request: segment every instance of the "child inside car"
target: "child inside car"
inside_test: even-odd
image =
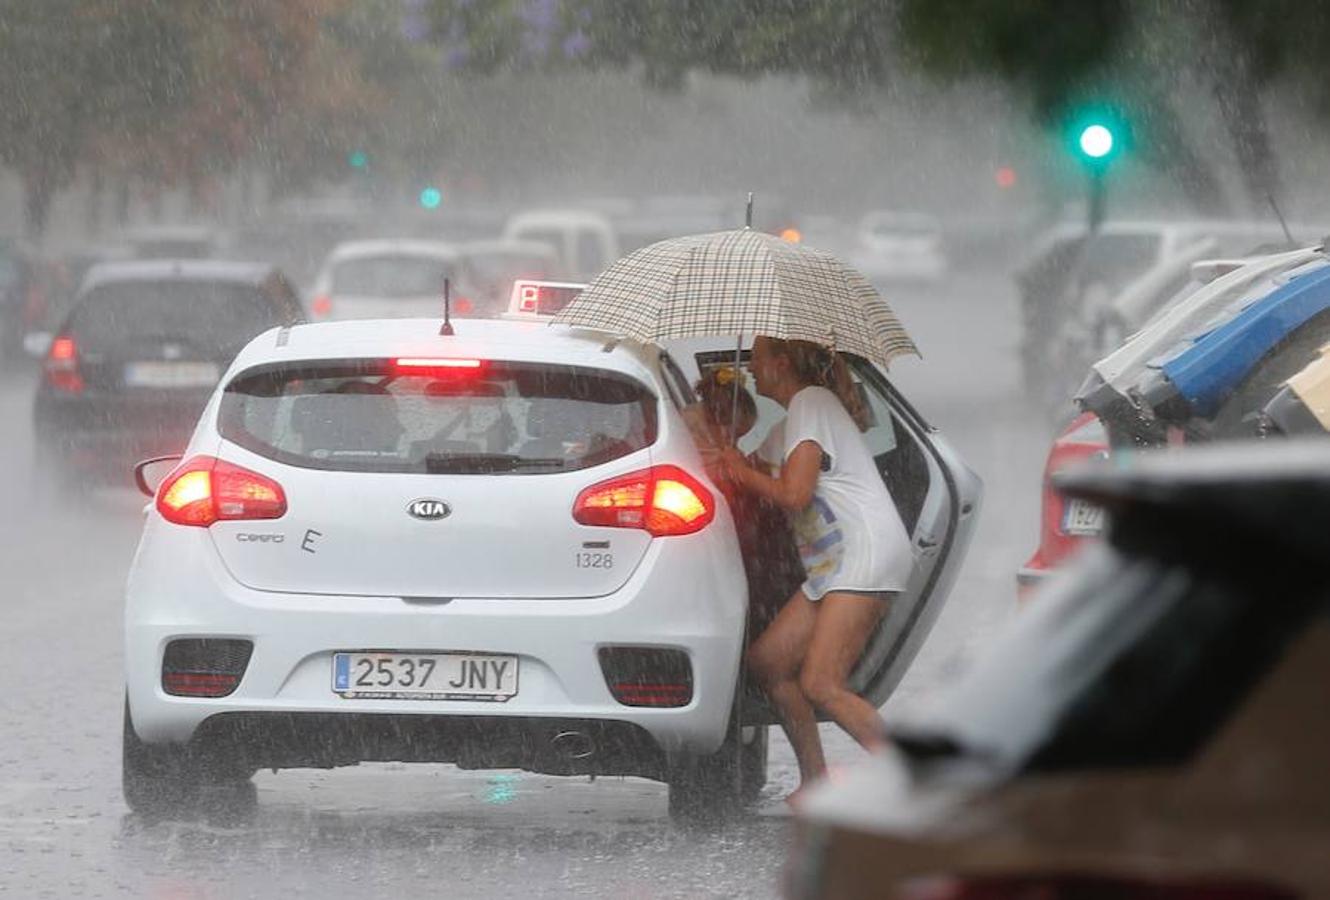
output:
[[[749,591],[748,637],[750,641],[765,630],[805,577],[786,515],[778,506],[749,492],[740,490],[728,478],[712,476],[731,509],[742,554]],[[704,439],[715,449],[733,446],[753,429],[758,417],[756,402],[746,386],[746,374],[730,365],[709,370],[695,385],[703,421]],[[739,382],[736,402],[736,378]]]

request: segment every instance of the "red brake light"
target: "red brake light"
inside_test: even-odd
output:
[[[1155,880],[1067,873],[1050,873],[1046,875],[1006,875],[963,877],[937,877],[916,879],[902,884],[897,895],[908,900],[1025,900],[1036,897],[1042,900],[1067,900],[1084,897],[1109,897],[1142,900],[1293,900],[1297,895],[1281,886],[1240,880]]]
[[[579,524],[609,527],[641,528],[656,537],[684,535],[699,531],[713,520],[715,509],[712,494],[695,479],[677,466],[662,465],[616,477],[588,487],[579,493],[574,505],[573,517]]]
[[[261,474],[210,456],[199,456],[190,459],[170,474],[157,491],[156,508],[167,521],[181,525],[206,527],[220,520],[278,519],[287,512],[284,491],[277,482]]]
[[[310,310],[313,315],[319,317],[325,317],[331,314],[332,308],[332,300],[330,296],[325,294],[321,294],[315,296],[311,301]]]
[[[474,304],[469,298],[463,297],[458,297],[452,301],[452,312],[463,315],[466,315],[474,312]]]
[[[476,359],[450,358],[397,358],[392,361],[392,368],[398,375],[407,375],[428,376],[457,379],[480,375],[484,367],[483,361]]]
[[[73,336],[61,335],[52,340],[44,365],[44,369],[47,381],[52,387],[58,390],[73,393],[81,392],[86,386],[79,370],[77,344]]]

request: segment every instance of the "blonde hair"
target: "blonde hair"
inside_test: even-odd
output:
[[[838,352],[812,342],[801,340],[786,340],[767,338],[774,353],[787,359],[796,378],[804,384],[823,387],[835,394],[860,431],[866,431],[869,424],[869,413],[857,388],[844,357]]]

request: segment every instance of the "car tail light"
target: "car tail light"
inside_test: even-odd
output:
[[[261,474],[210,456],[197,456],[187,461],[170,474],[157,490],[156,508],[167,521],[181,525],[205,527],[222,520],[279,519],[286,511],[286,501],[283,489],[277,482]]]
[[[593,485],[579,492],[574,505],[573,518],[582,525],[644,529],[656,537],[686,535],[701,530],[714,519],[715,505],[711,493],[695,479],[677,466],[661,465],[620,476]]]
[[[462,315],[467,315],[474,312],[475,306],[472,300],[466,297],[459,297],[452,300],[452,312]]]
[[[203,638],[199,639],[177,639],[168,643],[163,656],[162,671],[162,687],[165,693],[177,696],[208,697],[222,697],[231,694],[239,684],[252,654],[252,641],[236,639]]]
[[[453,358],[399,358],[392,360],[392,369],[398,375],[431,377],[449,379],[464,379],[481,375],[485,368],[484,361],[477,359]]]
[[[44,369],[46,380],[54,389],[71,393],[78,393],[84,390],[85,384],[79,369],[79,353],[76,340],[70,335],[60,335],[53,339],[44,363]]]
[[[313,297],[310,304],[310,310],[312,315],[318,317],[326,317],[330,315],[332,310],[332,297],[326,294],[321,294]]]
[[[1102,897],[1126,900],[1294,900],[1297,894],[1281,886],[1242,880],[1216,879],[1140,879],[1128,877],[1059,873],[1044,875],[1013,875],[923,878],[905,882],[894,895],[905,900],[1097,900]]]
[[[624,706],[665,708],[686,706],[691,702],[693,694],[693,681],[691,665],[686,652],[672,648],[626,647],[600,647],[598,654],[603,675],[614,699]]]

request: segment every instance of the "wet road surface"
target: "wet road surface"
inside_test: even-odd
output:
[[[778,895],[788,825],[780,798],[797,784],[797,771],[783,737],[773,740],[770,780],[761,805],[751,816],[713,832],[689,832],[670,825],[664,785],[637,779],[564,779],[513,772],[462,772],[447,766],[372,764],[332,771],[302,770],[256,775],[251,791],[211,798],[212,813],[195,822],[147,823],[129,813],[120,796],[121,662],[121,589],[137,539],[142,499],[131,490],[101,490],[51,503],[33,490],[29,410],[32,375],[0,373],[0,470],[7,474],[0,492],[0,569],[5,617],[0,704],[0,897],[276,898],[281,897],[769,897]],[[911,672],[884,711],[886,716],[920,698],[973,654],[1013,610],[1014,571],[1033,548],[1037,527],[1039,474],[1050,431],[1019,397],[1015,301],[1006,278],[961,276],[936,285],[885,289],[926,356],[898,362],[892,377],[927,418],[944,431],[986,481],[986,498],[978,532],[947,608]],[[823,726],[833,764],[853,763],[860,751],[833,727]]]

